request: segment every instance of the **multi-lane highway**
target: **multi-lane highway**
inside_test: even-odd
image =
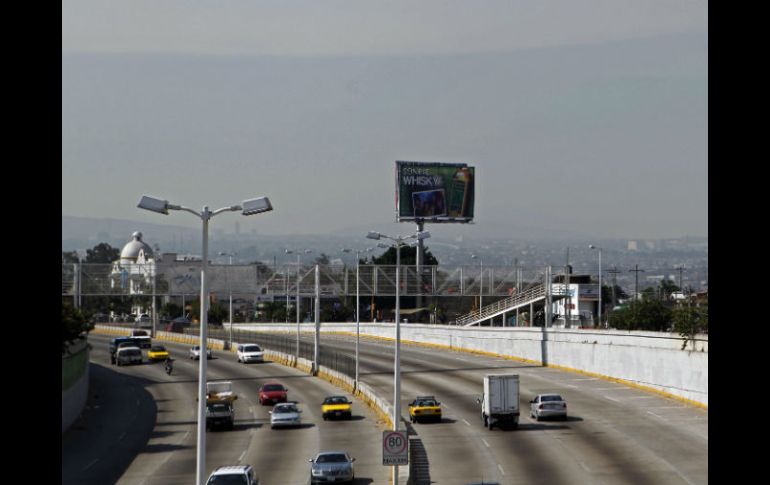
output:
[[[708,412],[667,398],[592,377],[489,357],[403,345],[401,355],[403,417],[413,396],[431,394],[441,400],[444,418],[441,423],[405,424],[412,434],[415,457],[421,463],[413,476],[420,483],[464,485],[473,481],[496,481],[502,484],[708,484]],[[168,344],[177,360],[173,376],[167,376],[160,365],[111,367],[106,353],[108,337],[92,335],[92,384],[104,391],[111,386],[99,408],[90,410],[87,416],[105,415],[92,424],[100,430],[71,430],[63,440],[63,483],[121,483],[132,484],[189,483],[194,481],[197,363],[185,359],[187,346]],[[344,449],[356,457],[357,483],[388,484],[389,469],[381,465],[381,423],[377,423],[374,413],[356,401],[354,408],[357,419],[350,422],[324,422],[320,416],[320,402],[325,395],[343,393],[326,382],[278,364],[237,364],[233,353],[215,352],[216,359],[209,361],[209,379],[231,379],[240,398],[236,402],[236,431],[207,434],[207,471],[221,464],[252,463],[265,484],[307,484],[308,458],[321,449]],[[516,373],[521,376],[522,414],[519,430],[488,430],[481,425],[476,399],[481,393],[484,373]],[[290,398],[303,404],[305,427],[295,430],[270,430],[266,408],[256,402],[257,386],[268,379],[278,379],[290,389]],[[393,343],[361,339],[361,379],[387,399],[393,395]],[[568,401],[568,421],[535,421],[528,416],[528,400],[541,392],[558,392]],[[354,339],[322,335],[322,345],[354,354]],[[79,434],[97,436],[89,442],[74,442]]]
[[[417,395],[433,394],[442,402],[444,421],[434,424],[406,424],[420,441],[417,445],[425,451],[428,468],[423,467],[420,478],[441,484],[465,484],[475,480],[494,480],[504,484],[666,484],[704,484],[708,482],[708,414],[705,410],[619,384],[579,374],[471,354],[401,345],[402,415],[406,416],[407,404]],[[482,394],[482,376],[488,373],[515,373],[520,375],[522,414],[519,430],[488,430],[482,426],[477,398]],[[361,379],[383,396],[393,396],[393,343],[366,339],[361,342]],[[568,401],[568,421],[534,421],[528,415],[528,403],[537,393],[558,392]],[[354,354],[354,339],[322,335],[322,344]]]
[[[87,410],[85,421],[77,423],[62,439],[62,483],[95,484],[189,484],[195,481],[196,460],[197,362],[187,359],[188,345],[165,344],[176,360],[172,376],[165,374],[162,363],[118,367],[110,365],[107,349],[109,337],[91,334],[92,390],[100,397],[89,400],[99,408]],[[206,473],[221,465],[252,464],[264,485],[308,483],[310,465],[307,460],[322,450],[345,450],[355,457],[356,484],[387,483],[390,471],[381,465],[381,435],[384,427],[373,411],[356,401],[353,407],[353,419],[349,421],[324,421],[321,416],[321,403],[325,396],[337,394],[351,396],[325,381],[274,363],[238,364],[234,354],[214,351],[215,358],[208,362],[208,380],[231,380],[237,394],[235,431],[207,432]],[[261,406],[256,398],[259,385],[269,380],[277,380],[289,388],[289,399],[298,401],[302,410],[303,426],[296,429],[271,429],[269,425],[269,406]]]

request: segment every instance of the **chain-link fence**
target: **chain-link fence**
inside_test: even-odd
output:
[[[141,264],[62,264],[62,295],[116,295],[197,296],[200,292],[201,262],[152,262]],[[401,296],[509,296],[513,293],[543,282],[544,268],[518,268],[507,266],[423,266],[419,274],[415,265],[400,265],[399,286]],[[262,264],[238,265],[211,264],[207,268],[207,282],[210,293],[220,298],[228,294],[266,298],[298,294],[303,297],[314,296],[316,283],[315,265],[302,265],[292,264],[269,267]],[[359,269],[358,287],[360,296],[396,296],[396,265],[361,265]],[[344,265],[319,265],[319,291],[322,296],[350,297],[356,295],[356,267]]]
[[[297,342],[296,337],[259,332],[255,332],[232,329],[232,341],[240,343],[255,343],[266,349],[296,356],[297,348]],[[345,374],[351,377],[355,377],[355,358],[348,354],[321,345],[319,352],[319,364]],[[314,360],[314,343],[307,342],[300,340],[299,345],[299,357],[310,360]],[[230,330],[219,327],[209,327],[208,337],[226,341],[230,340]],[[187,333],[198,335],[198,329],[188,329]]]

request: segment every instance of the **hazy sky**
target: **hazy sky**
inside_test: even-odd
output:
[[[653,238],[707,234],[708,5],[705,1],[650,0],[412,1],[344,1],[292,0],[258,1],[70,0],[62,3],[62,215],[115,218],[198,227],[201,222],[186,212],[163,216],[137,209],[138,199],[145,193],[199,210],[206,204],[215,209],[265,194],[272,200],[274,212],[250,217],[223,213],[210,223],[231,233],[237,220],[243,233],[255,228],[262,234],[334,233],[335,229],[357,227],[408,234],[413,224],[395,224],[395,160],[465,162],[476,167],[475,225],[428,226],[433,234],[447,236],[510,226],[512,236],[531,228],[565,231],[575,236]]]

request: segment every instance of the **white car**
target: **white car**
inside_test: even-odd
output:
[[[200,358],[200,347],[199,345],[195,345],[190,349],[189,354],[190,359],[197,360]],[[211,349],[206,348],[206,355],[207,359],[212,359],[212,353]]]
[[[530,403],[530,416],[538,421],[542,418],[551,417],[559,417],[565,420],[567,419],[567,404],[559,394],[538,394]]]
[[[288,402],[286,403],[282,403],[276,404],[270,412],[271,428],[291,426],[297,426],[301,425],[301,410],[299,410],[295,402]]]
[[[259,485],[259,478],[255,476],[252,466],[248,465],[236,465],[234,466],[221,466],[214,470],[207,480],[206,485],[228,485],[232,484],[245,485]]]
[[[237,358],[238,362],[248,363],[249,362],[264,362],[264,351],[259,345],[255,344],[240,344],[237,348]]]
[[[129,364],[142,364],[143,360],[142,356],[142,352],[140,348],[136,346],[125,346],[117,349],[116,354],[116,364],[119,366]]]

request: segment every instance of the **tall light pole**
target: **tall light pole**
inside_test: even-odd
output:
[[[296,299],[295,306],[297,331],[296,338],[296,353],[295,357],[299,360],[300,348],[300,278],[301,256],[302,253],[309,254],[313,251],[307,248],[303,251],[286,249],[285,254],[297,254],[296,293]]]
[[[206,479],[205,474],[205,441],[206,425],[205,421],[206,401],[206,384],[207,362],[206,356],[207,342],[207,332],[208,290],[206,277],[208,253],[208,225],[211,218],[220,213],[228,211],[242,211],[242,215],[251,215],[269,211],[273,209],[267,196],[243,201],[241,205],[235,205],[218,209],[213,212],[209,210],[208,206],[204,206],[201,212],[179,205],[174,205],[165,200],[143,195],[138,205],[139,208],[167,215],[169,210],[180,210],[192,213],[202,220],[202,256],[200,306],[200,346],[198,400],[197,441],[197,456],[196,484],[204,485]]]
[[[359,287],[360,276],[359,271],[361,250],[355,250],[356,254],[356,309],[355,313],[356,317],[356,345],[355,350],[356,354],[355,373],[355,387],[358,388],[359,384],[359,353],[360,331],[360,294]],[[341,250],[346,253],[352,252],[354,250],[347,248]],[[367,253],[374,248],[366,248]]]
[[[597,313],[599,325],[601,326],[602,314],[602,248],[596,246],[591,244],[588,249],[597,249],[599,256],[599,296],[598,311]]]
[[[393,430],[398,432],[400,417],[400,315],[400,248],[405,245],[404,241],[411,239],[423,240],[430,237],[430,233],[426,231],[417,233],[406,237],[400,236],[393,237],[374,231],[370,231],[366,237],[370,239],[377,240],[384,238],[394,241],[397,255],[396,264],[396,308],[395,312],[396,326],[396,337],[394,361],[394,384],[393,423]],[[398,485],[398,465],[394,465],[393,485]]]
[[[480,312],[482,305],[483,307],[483,259],[479,256],[472,254],[470,259],[479,259],[480,263],[480,275],[479,282],[480,280],[479,306],[479,310]]]
[[[233,311],[232,290],[230,280],[229,282],[230,276],[228,273],[227,283],[228,281],[229,301],[229,348],[232,348],[232,337]],[[238,255],[236,253],[219,252],[220,256],[229,256],[229,261],[230,271],[232,268],[232,259],[234,255]],[[227,272],[230,273],[231,271]]]

